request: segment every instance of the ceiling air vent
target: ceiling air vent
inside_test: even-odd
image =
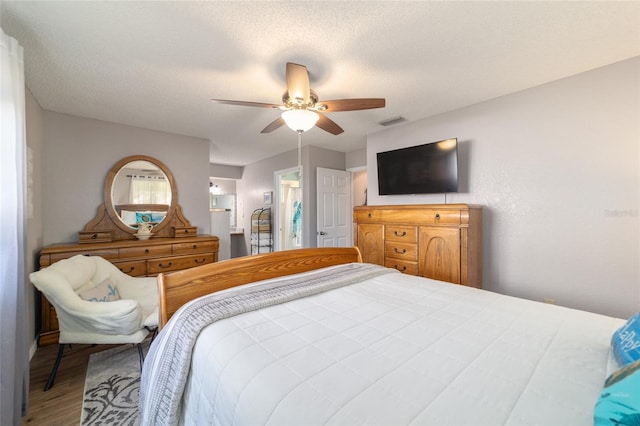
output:
[[[383,120],[377,123],[383,126],[389,126],[393,125],[407,121],[404,117],[398,116]]]

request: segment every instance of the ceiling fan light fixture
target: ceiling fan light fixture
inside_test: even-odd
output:
[[[319,118],[318,114],[312,111],[304,109],[294,109],[283,112],[281,116],[289,128],[297,132],[304,132],[309,130],[315,125]]]
[[[282,96],[282,105],[265,103],[218,99],[211,99],[217,103],[266,108],[277,108],[284,112],[261,131],[262,134],[269,133],[286,124],[290,128],[299,134],[308,130],[315,126],[333,135],[339,135],[345,131],[323,112],[355,111],[385,107],[386,102],[384,98],[368,98],[338,99],[319,101],[318,95],[309,86],[309,73],[304,65],[288,62],[286,66],[286,90]]]

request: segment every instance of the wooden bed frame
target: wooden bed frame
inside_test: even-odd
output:
[[[162,273],[157,276],[160,299],[160,329],[164,326],[175,312],[185,303],[199,297],[218,291],[244,284],[299,273],[330,266],[355,262],[362,262],[362,257],[357,247],[349,248],[319,248],[290,250],[237,258],[214,263],[166,274]]]
[[[119,204],[114,206],[115,209],[119,216],[123,210],[134,211],[144,211],[163,212],[167,213],[170,206],[166,204]]]

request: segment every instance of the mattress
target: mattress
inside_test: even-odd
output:
[[[203,329],[194,347],[180,414],[181,424],[334,424],[527,425],[593,425],[593,409],[607,374],[611,334],[625,321],[596,314],[501,295],[487,291],[396,273],[388,273],[354,284],[220,320]]]

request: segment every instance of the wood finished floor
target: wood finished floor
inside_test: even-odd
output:
[[[55,360],[59,345],[46,345],[38,348],[30,363],[30,385],[28,414],[22,418],[22,425],[36,425],[59,426],[80,425],[85,377],[90,354],[108,349],[118,345],[98,345],[94,347],[90,345],[78,345],[74,344],[70,350],[67,345],[53,387],[45,393],[43,389]]]

